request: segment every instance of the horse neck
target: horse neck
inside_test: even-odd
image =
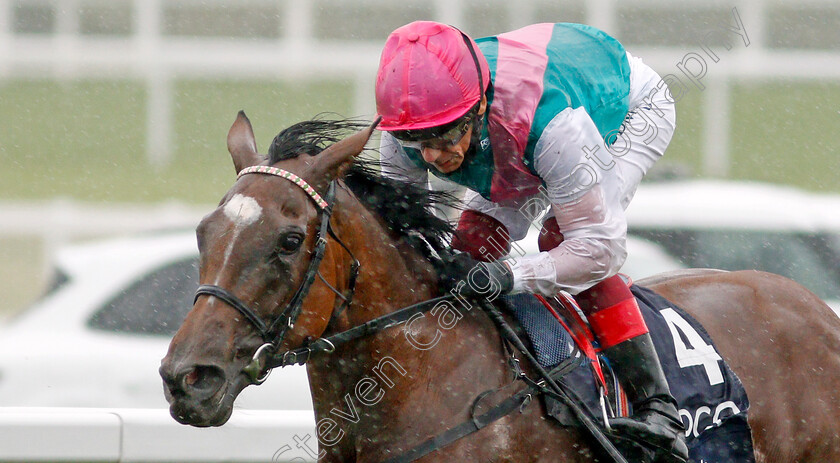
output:
[[[434,296],[437,285],[437,276],[432,266],[419,252],[387,230],[381,219],[367,209],[350,194],[340,195],[333,220],[335,230],[361,264],[359,276],[354,298],[354,303],[347,312],[348,317],[346,329],[420,301],[430,299]],[[350,255],[344,252],[345,259],[342,266],[349,267]]]
[[[415,420],[424,416],[430,403],[436,403],[447,415],[463,409],[465,397],[474,397],[487,390],[501,387],[510,381],[498,335],[487,317],[478,309],[472,309],[455,302],[430,313],[422,314],[410,324],[399,325],[343,345],[333,353],[311,359],[308,369],[317,419],[329,418],[347,426],[347,430],[358,436],[375,432],[387,417],[389,428],[419,427]],[[430,264],[419,254],[393,238],[376,217],[356,202],[336,209],[335,222],[336,231],[361,263],[361,271],[353,303],[335,331],[342,331],[398,309],[431,298],[435,295],[435,275]],[[365,422],[356,426],[347,416],[354,416],[358,411]],[[459,394],[445,394],[457,390]]]

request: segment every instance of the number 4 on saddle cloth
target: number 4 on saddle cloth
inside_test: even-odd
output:
[[[647,288],[632,285],[630,289],[636,298],[650,332],[673,395],[677,401],[680,415],[685,426],[690,463],[751,463],[755,461],[750,428],[747,422],[749,402],[742,383],[717,352],[709,335],[699,323],[681,309]],[[557,382],[598,422],[603,423],[605,410],[611,416],[630,416],[632,411],[604,356],[599,356],[600,362],[593,361],[597,347],[571,305],[573,301],[560,298],[550,301],[528,294],[502,296],[531,344],[534,355],[544,369],[566,372]],[[562,424],[569,426],[577,425],[576,419],[570,416],[563,404],[547,395],[543,395],[548,412]],[[607,401],[601,402],[601,380],[606,377]],[[624,447],[620,441],[615,444]]]

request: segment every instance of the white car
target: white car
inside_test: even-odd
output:
[[[172,336],[192,306],[192,296],[197,284],[197,249],[193,231],[138,238],[117,239],[65,247],[56,254],[54,283],[45,296],[8,322],[0,332],[0,406],[39,406],[147,408],[168,408],[158,370]],[[305,369],[301,366],[275,370],[265,384],[244,390],[237,402],[238,408],[255,409],[310,410],[312,406]]]
[[[700,180],[641,184],[627,211],[630,235],[644,238],[656,243],[687,267],[708,267],[728,270],[757,269],[780,274],[799,282],[825,300],[836,311],[840,311],[840,196],[811,193],[785,186],[748,182]]]
[[[197,284],[195,233],[189,231],[66,246],[55,255],[55,284],[43,298],[0,328],[0,406],[43,406],[167,408],[157,370],[171,338],[192,305],[193,291]],[[784,187],[726,182],[698,181],[643,184],[627,211],[630,228],[627,263],[621,270],[635,279],[682,267],[757,268],[784,274],[807,286],[838,309],[840,297],[840,200],[836,196],[811,194]],[[236,402],[239,409],[312,410],[304,367],[277,369],[263,386],[246,388]],[[529,253],[536,252],[536,229],[520,244]]]
[[[72,245],[60,249],[55,258],[55,283],[44,297],[11,320],[0,331],[0,406],[118,407],[123,408],[167,408],[158,369],[171,338],[192,306],[193,294],[197,285],[197,251],[194,232],[180,232]],[[246,388],[237,400],[237,409],[312,410],[312,405],[304,367],[294,366],[274,370],[264,385]],[[636,278],[680,267],[679,263],[655,246],[637,238],[629,241],[630,256],[624,270]],[[521,243],[528,252],[537,252],[535,231]]]

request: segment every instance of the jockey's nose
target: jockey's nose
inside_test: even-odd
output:
[[[421,150],[421,154],[424,160],[428,163],[432,164],[442,155],[442,150],[430,147],[424,146]]]

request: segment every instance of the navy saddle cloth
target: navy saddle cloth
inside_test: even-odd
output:
[[[673,394],[678,403],[679,413],[687,429],[687,440],[691,463],[750,463],[755,462],[750,429],[746,419],[749,406],[747,395],[739,379],[718,354],[710,337],[703,327],[683,310],[649,289],[633,285],[630,290],[636,298],[654,341],[655,346]],[[602,421],[597,383],[589,366],[590,361],[575,348],[571,336],[542,303],[531,294],[517,294],[503,297],[531,343],[534,355],[544,368],[549,369],[569,359],[579,365],[559,381],[572,397],[576,398],[597,422]]]

